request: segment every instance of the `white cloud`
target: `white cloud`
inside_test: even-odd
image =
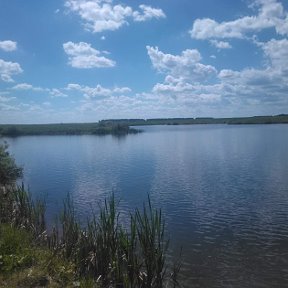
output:
[[[1,59],[0,60],[0,78],[5,82],[14,82],[14,80],[12,78],[13,75],[16,75],[22,73],[23,71],[21,67],[18,63],[14,62],[8,62]]]
[[[284,39],[278,40],[273,39],[267,42],[259,44],[263,51],[264,55],[267,59],[267,63],[266,67],[262,69],[248,68],[244,69],[241,71],[235,71],[228,69],[224,69],[219,72],[219,79],[224,82],[232,84],[236,86],[241,85],[246,87],[245,90],[249,91],[256,88],[260,91],[255,93],[257,98],[261,93],[263,94],[271,93],[275,94],[282,90],[288,89],[288,39]]]
[[[228,49],[232,48],[232,47],[229,42],[223,41],[214,40],[210,40],[210,43],[214,46],[219,49]]]
[[[145,21],[154,18],[161,18],[165,17],[164,12],[160,9],[156,9],[146,5],[141,5],[139,6],[142,12],[135,11],[129,6],[125,6],[121,4],[114,5],[112,0],[68,0],[64,3],[68,10],[78,14],[82,19],[87,30],[91,31],[94,33],[102,32],[106,30],[116,30],[123,26],[128,24],[128,20],[132,17],[136,21]]]
[[[166,54],[162,52],[157,48],[149,47],[148,45],[147,50],[153,66],[156,70],[164,74],[165,78],[163,83],[158,83],[153,87],[152,92],[155,99],[157,98],[161,99],[162,105],[182,105],[217,102],[222,98],[218,87],[209,85],[199,84],[201,83],[209,82],[206,79],[217,76],[217,71],[213,66],[200,63],[201,57],[199,51],[194,49],[190,50],[185,50],[179,55]]]
[[[150,6],[145,5],[141,5],[138,7],[142,10],[142,14],[138,11],[133,12],[133,15],[134,21],[139,22],[143,22],[150,19],[155,18],[159,19],[161,18],[165,18],[166,16],[162,9],[153,8]]]
[[[0,111],[18,111],[19,109],[17,106],[11,105],[5,103],[1,103],[0,101]],[[0,119],[1,121],[6,118],[2,118],[4,119]]]
[[[15,91],[26,91],[41,92],[45,92],[51,95],[52,98],[61,97],[68,97],[68,95],[60,91],[62,90],[55,88],[48,88],[36,87],[30,84],[26,83],[21,83],[12,87],[11,89]]]
[[[250,101],[249,103],[259,103],[263,105],[266,103],[282,103],[283,105],[287,105],[288,77],[288,39],[277,40],[273,39],[265,43],[259,44],[267,60],[267,65],[263,69],[247,68],[240,71],[236,71],[228,69],[224,69],[220,71],[218,76],[220,81],[221,81],[226,89],[224,89],[222,94],[235,98],[246,99]]]
[[[182,77],[191,81],[205,81],[211,76],[215,75],[217,71],[214,66],[201,64],[201,56],[198,50],[194,49],[189,49],[185,50],[179,55],[166,54],[159,50],[158,47],[153,47],[147,46],[147,51],[153,66],[156,70],[162,73],[170,74],[174,77]]]
[[[113,93],[123,94],[128,93],[132,91],[129,87],[117,87],[112,89]]]
[[[220,84],[210,85],[205,85],[192,83],[187,80],[181,79],[176,79],[168,75],[165,79],[164,83],[157,83],[153,88],[152,92],[159,97],[159,95],[163,95],[167,98],[172,98],[179,103],[191,103],[218,102],[221,98],[221,90],[222,86]]]
[[[274,69],[280,69],[284,71],[285,69],[288,73],[288,39],[284,39],[278,40],[272,39],[266,43],[262,43],[261,45],[264,52],[264,53],[269,60],[269,61]]]
[[[74,43],[70,41],[63,44],[63,48],[66,54],[68,55],[69,59],[69,60],[68,64],[75,68],[87,68],[85,69],[92,68],[114,67],[117,64],[112,60],[107,58],[101,55],[101,52],[91,47],[91,44],[83,42],[75,43]]]
[[[201,64],[201,54],[196,50],[185,50],[179,55],[166,54],[162,52],[157,48],[147,47],[148,54],[152,62],[154,68],[165,75],[163,82],[155,84],[149,97],[160,100],[162,105],[166,107],[170,105],[180,105],[179,109],[183,109],[185,105],[191,109],[197,104],[197,107],[206,104],[206,111],[211,111],[217,115],[217,109],[225,107],[232,110],[235,116],[239,114],[241,110],[244,116],[247,108],[248,113],[256,109],[263,111],[280,111],[279,107],[288,107],[288,100],[287,96],[288,86],[288,39],[283,39],[277,40],[273,39],[265,43],[257,43],[263,52],[266,62],[263,68],[246,68],[240,71],[229,69],[223,69],[219,72],[212,66]],[[214,76],[211,81],[205,82],[208,76]],[[195,69],[200,63],[202,69],[199,70]],[[204,70],[204,73],[197,73]]]
[[[262,51],[265,62],[262,68],[245,68],[241,70],[223,69],[219,71],[216,78],[214,78],[214,85],[206,85],[202,82],[201,88],[186,77],[181,78],[181,74],[176,75],[166,70],[166,77],[164,83],[157,83],[154,87],[152,92],[155,94],[177,99],[183,98],[188,99],[197,97],[201,99],[200,95],[206,95],[209,99],[209,95],[215,95],[215,98],[210,97],[211,101],[215,103],[222,101],[222,107],[228,107],[238,114],[240,109],[252,111],[257,107],[263,111],[278,111],[282,108],[287,109],[288,105],[287,90],[288,92],[288,40],[286,35],[288,35],[288,15],[284,8],[283,4],[276,0],[254,0],[250,6],[255,11],[254,15],[245,16],[231,21],[217,22],[216,20],[208,18],[202,19],[196,19],[190,32],[192,38],[206,40],[210,40],[210,44],[219,49],[226,49],[231,48],[230,42],[221,40],[234,38],[243,39],[253,39],[253,41]],[[255,33],[270,28],[274,29],[278,39],[272,39],[264,43],[258,41]],[[169,73],[175,78],[172,82],[169,77]],[[284,36],[281,40],[279,36]]]
[[[14,98],[16,97],[9,97],[1,96],[0,94],[0,102],[4,103],[2,102],[8,102],[16,99]]]
[[[81,88],[81,85],[73,83],[71,83],[67,85],[66,90],[81,90],[82,86]]]
[[[7,52],[15,51],[17,48],[17,42],[15,42],[10,40],[6,40],[4,41],[0,41],[0,49],[1,49]]]
[[[252,69],[245,69],[241,71],[222,70],[219,74],[219,78],[222,84],[223,84],[222,95],[225,99],[231,103],[237,103],[237,105],[248,105],[247,108],[252,108],[252,105],[264,107],[268,105],[272,106],[273,105],[278,105],[278,111],[280,107],[287,107],[287,89],[288,91],[287,77],[270,67],[262,70]]]
[[[258,14],[253,16],[246,16],[232,21],[222,22],[220,23],[210,18],[198,19],[194,21],[192,29],[189,31],[192,38],[199,39],[206,39],[229,38],[244,38],[246,34],[254,32],[258,32],[264,29],[271,28],[275,28],[276,32],[281,35],[288,35],[288,14],[284,10],[283,5],[275,0],[257,0],[253,2],[254,6],[258,8]]]
[[[113,6],[108,2],[112,1],[100,1],[72,0],[67,0],[65,6],[71,11],[78,13],[85,22],[85,27],[90,31],[95,33],[100,32],[107,30],[116,30],[128,22],[125,19],[133,14],[131,7],[127,6],[117,5]]]
[[[67,85],[66,90],[70,91],[73,90],[83,93],[83,96],[87,99],[89,99],[97,97],[110,97],[116,95],[120,95],[129,93],[132,90],[128,87],[116,87],[111,89],[109,88],[105,88],[98,84],[96,87],[83,86],[78,84],[72,83],[71,83]]]
[[[29,90],[37,92],[42,92],[46,90],[40,87],[34,87],[33,85],[26,83],[21,83],[19,84],[18,84],[12,87],[13,90]]]
[[[68,97],[68,95],[60,91],[59,89],[54,88],[49,91],[51,92],[49,92],[52,97]]]
[[[30,90],[34,87],[30,84],[24,83],[20,83],[22,84],[18,84],[12,87],[12,89],[19,90]]]

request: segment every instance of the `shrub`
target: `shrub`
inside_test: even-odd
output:
[[[5,143],[0,145],[0,187],[2,186],[9,185],[13,184],[18,178],[22,176],[22,168],[18,167],[15,163],[15,159],[11,156],[7,150],[9,146]]]

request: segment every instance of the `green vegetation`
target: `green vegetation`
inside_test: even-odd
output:
[[[17,227],[8,223],[4,224],[0,224],[0,287],[5,287],[9,288],[14,287],[75,287],[74,282],[74,274],[75,266],[71,263],[58,256],[43,245],[41,245],[32,237],[30,232],[26,231],[24,227]],[[80,285],[81,287],[85,287],[85,285]],[[86,287],[93,287],[92,285]]]
[[[22,169],[18,167],[15,163],[14,159],[10,156],[7,150],[8,147],[7,144],[3,144],[5,145],[0,145],[0,186],[4,186],[6,185],[13,184],[16,180],[18,178],[22,176]]]
[[[99,216],[93,215],[83,227],[78,220],[74,210],[73,203],[69,197],[64,202],[63,211],[56,226],[52,228],[51,232],[47,234],[45,219],[45,203],[41,201],[36,201],[25,191],[24,187],[19,187],[9,181],[9,185],[0,184],[0,287],[6,287],[121,287],[153,287],[157,288],[166,287],[179,287],[178,276],[181,264],[177,262],[173,265],[167,265],[166,256],[169,241],[166,239],[165,226],[160,210],[153,209],[149,198],[148,206],[144,205],[143,212],[137,209],[131,214],[128,226],[120,223],[114,194],[99,207]],[[6,156],[11,158],[16,169],[15,163],[7,151],[7,146],[3,146]]]
[[[114,125],[116,124],[133,126],[156,125],[182,125],[205,124],[226,124],[230,125],[241,124],[269,124],[284,123],[288,123],[288,115],[284,114],[273,116],[255,116],[251,117],[229,118],[214,118],[210,117],[190,118],[170,118],[148,119],[129,119],[107,120],[103,120],[98,122],[107,125]]]
[[[243,124],[267,124],[288,123],[288,114],[281,114],[274,116],[256,116],[250,117],[228,118],[214,118],[210,117],[190,118],[170,118],[148,119],[118,119],[102,120],[97,123],[80,123],[58,124],[4,124],[0,125],[0,136],[15,137],[29,135],[109,135],[107,134],[118,136],[130,134],[135,134],[142,131],[131,127],[132,126],[159,125],[182,125],[205,124],[226,124],[230,125]]]
[[[116,124],[109,125],[105,123],[72,123],[68,124],[19,124],[11,125],[13,124],[0,125],[0,135],[5,136],[11,137],[31,135],[105,135],[110,134],[118,136],[119,135],[134,134],[140,132],[139,130],[131,128],[127,125],[115,123]]]

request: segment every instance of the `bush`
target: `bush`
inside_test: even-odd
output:
[[[13,184],[18,178],[22,176],[22,168],[18,167],[15,162],[14,158],[11,156],[7,150],[8,146],[5,142],[4,144],[0,144],[0,187]]]

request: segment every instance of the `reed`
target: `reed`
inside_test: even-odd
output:
[[[43,234],[46,230],[45,215],[46,208],[45,201],[39,200],[33,200],[29,192],[26,191],[23,185],[21,186],[13,186],[5,187],[0,194],[0,217],[1,223],[8,223],[13,226],[24,229],[31,232],[34,236],[36,238]]]
[[[26,191],[23,184],[21,186],[17,186],[13,191],[13,207],[11,223],[18,227],[24,228],[29,231],[33,233],[35,239],[46,233],[46,225],[45,218],[46,204],[44,200],[36,199],[38,200],[33,200],[30,193]]]
[[[165,265],[165,256],[169,244],[169,240],[165,240],[165,226],[163,221],[162,216],[161,210],[153,210],[150,199],[149,197],[148,202],[148,208],[144,205],[142,214],[137,208],[135,214],[135,219],[138,242],[139,242],[140,249],[142,261],[142,267],[141,279],[145,287],[162,287],[166,277],[166,272],[167,268]]]
[[[94,282],[94,287],[125,287],[129,288],[136,287],[142,288],[181,287],[178,278],[180,267],[178,262],[173,265],[167,265],[166,257],[169,241],[166,236],[165,229],[165,223],[160,209],[154,209],[148,197],[148,204],[143,204],[143,209],[136,209],[130,216],[130,220],[127,226],[120,223],[120,219],[114,194],[104,201],[103,205],[99,205],[99,212],[92,215],[85,224],[81,225],[75,211],[72,199],[68,196],[63,205],[63,211],[59,217],[58,222],[49,234],[46,233],[45,212],[45,201],[35,201],[23,186],[15,187],[10,191],[9,196],[5,198],[8,202],[0,202],[2,223],[6,223],[22,231],[28,231],[34,244],[43,247],[48,247],[54,257],[59,257],[68,263],[73,263],[75,279],[89,279]],[[3,206],[11,208],[4,211]]]

